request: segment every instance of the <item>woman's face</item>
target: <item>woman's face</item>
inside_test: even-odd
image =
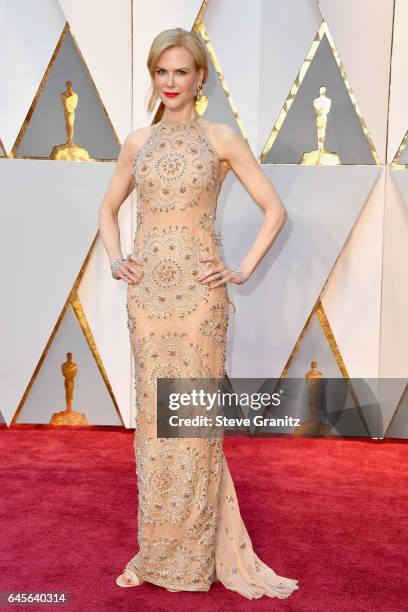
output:
[[[175,111],[180,110],[187,104],[191,104],[194,98],[199,84],[202,80],[203,69],[197,71],[195,67],[194,59],[189,50],[180,46],[168,48],[161,54],[155,71],[154,80],[154,86],[160,98],[168,108]]]

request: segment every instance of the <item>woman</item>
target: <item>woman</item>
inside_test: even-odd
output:
[[[127,308],[130,339],[136,365],[137,416],[134,442],[139,495],[138,526],[139,552],[129,561],[116,583],[123,587],[137,586],[147,581],[174,591],[208,591],[215,580],[251,599],[263,596],[286,598],[298,587],[296,580],[280,577],[257,557],[240,515],[237,497],[222,447],[222,439],[157,438],[156,378],[222,378],[224,373],[228,312],[227,283],[241,284],[247,280],[269,248],[285,222],[286,214],[272,185],[263,173],[243,138],[227,125],[212,123],[197,114],[195,104],[199,99],[208,74],[206,48],[197,34],[177,28],[162,32],[153,41],[147,61],[153,89],[148,108],[151,113],[159,96],[164,106],[161,121],[151,126],[135,130],[125,140],[113,175],[100,209],[100,230],[114,277],[127,283]],[[238,269],[231,269],[220,257],[214,228],[217,199],[223,180],[230,167],[264,211],[264,221],[254,243]],[[121,256],[117,211],[134,187],[138,198],[137,225],[133,253],[126,258]]]

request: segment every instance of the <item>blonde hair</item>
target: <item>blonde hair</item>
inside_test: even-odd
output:
[[[147,64],[151,79],[151,92],[147,107],[148,114],[154,110],[158,95],[154,88],[153,82],[160,55],[167,49],[172,47],[179,46],[186,48],[192,55],[194,59],[196,70],[204,68],[202,84],[206,82],[208,75],[208,58],[205,45],[199,35],[194,32],[179,28],[164,30],[154,38],[148,55]],[[159,121],[164,110],[164,105],[161,101],[156,118]]]

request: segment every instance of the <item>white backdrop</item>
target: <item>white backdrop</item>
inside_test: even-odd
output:
[[[71,350],[78,365],[73,408],[86,413],[91,424],[134,424],[133,366],[125,314],[126,286],[111,279],[106,253],[97,232],[100,201],[114,168],[114,162],[57,162],[37,159],[27,151],[19,157],[26,122],[33,120],[53,64],[53,57],[66,22],[114,137],[121,143],[131,130],[151,123],[145,109],[150,80],[145,61],[152,39],[161,30],[178,26],[191,30],[202,7],[201,20],[210,42],[209,51],[223,77],[223,85],[213,69],[206,91],[209,98],[208,117],[240,128],[259,159],[295,83],[299,96],[309,84],[304,64],[323,19],[331,35],[351,93],[344,125],[331,125],[334,134],[346,129],[372,147],[373,159],[336,167],[307,167],[285,162],[282,151],[300,152],[294,121],[300,121],[295,102],[285,115],[275,162],[261,165],[276,187],[289,216],[284,229],[251,279],[242,287],[228,286],[237,313],[231,315],[226,373],[231,377],[279,377],[289,360],[296,375],[305,375],[313,358],[326,376],[375,377],[405,377],[408,372],[408,293],[404,267],[408,246],[408,181],[405,167],[391,167],[408,128],[406,111],[408,46],[406,31],[408,8],[403,0],[209,0],[204,6],[196,0],[156,0],[153,4],[144,0],[0,0],[2,53],[0,111],[0,138],[6,155],[0,160],[1,192],[1,251],[3,267],[0,411],[6,423],[48,423],[52,413],[65,409],[64,386],[59,367]],[[262,213],[232,172],[228,174],[221,191],[217,219],[227,261],[238,264],[258,229]],[[121,208],[120,219],[123,253],[130,252],[135,228],[134,195]],[[330,325],[332,336],[314,323],[304,327],[317,305],[321,303]],[[83,311],[82,319],[67,305],[74,285]],[[37,126],[39,135],[50,127],[45,124]],[[62,114],[57,99],[54,113]],[[385,426],[393,414],[388,411]],[[96,236],[95,246],[86,258]]]

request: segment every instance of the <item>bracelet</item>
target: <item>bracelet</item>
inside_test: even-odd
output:
[[[111,269],[112,277],[117,280],[121,279],[117,276],[117,272],[119,268],[123,261],[127,261],[125,260],[128,258],[120,257],[114,261],[111,265]]]
[[[247,279],[247,278],[244,272],[238,268],[233,268],[235,269],[231,269],[231,271],[241,277],[241,283],[239,284],[243,284]]]

